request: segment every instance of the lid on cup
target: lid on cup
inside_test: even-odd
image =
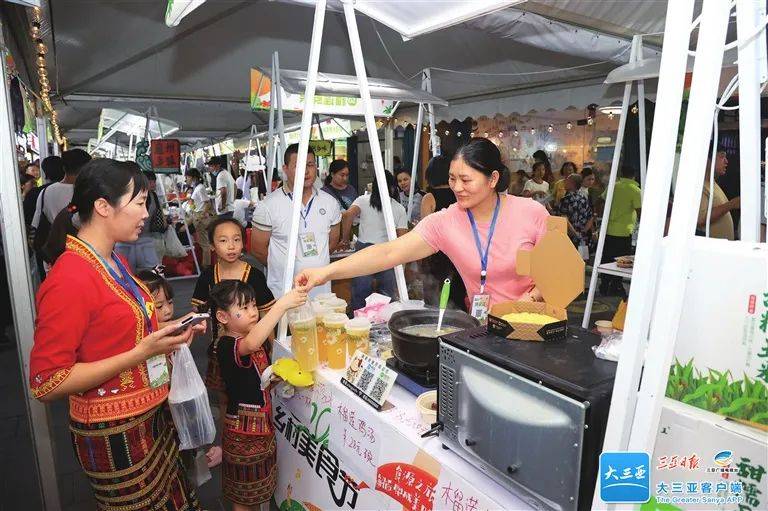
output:
[[[315,316],[311,306],[309,304],[305,304],[298,307],[287,311],[287,319],[289,323],[303,322],[304,321],[314,320]]]
[[[326,303],[318,301],[312,301],[311,304],[312,310],[315,316],[322,316],[329,312],[333,311],[331,307],[329,307]]]
[[[372,325],[370,321],[366,318],[362,317],[356,317],[346,322],[345,327],[348,330],[370,330]]]
[[[342,307],[346,309],[348,303],[344,299],[338,298],[330,298],[332,299],[323,300],[322,303],[327,307],[335,309],[342,308]]]
[[[329,324],[338,325],[344,325],[349,319],[346,314],[334,312],[329,312],[323,316],[323,321],[327,328]]]
[[[328,293],[323,293],[319,294],[315,297],[315,301],[322,302],[328,300],[337,298],[336,294],[332,292],[326,292]]]

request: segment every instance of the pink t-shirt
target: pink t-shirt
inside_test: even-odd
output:
[[[518,249],[532,249],[545,234],[549,215],[545,207],[532,199],[513,196],[502,196],[503,200],[491,245],[488,259],[487,276],[485,291],[491,298],[491,304],[509,300],[515,300],[533,287],[533,282],[529,277],[517,275],[516,262]],[[465,209],[453,204],[448,208],[429,215],[418,223],[415,230],[431,247],[446,254],[456,267],[464,282],[469,298],[479,293],[481,265],[470,222]],[[486,246],[490,222],[476,222],[483,250]]]

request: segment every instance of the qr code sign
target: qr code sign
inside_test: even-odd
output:
[[[387,380],[379,378],[381,379],[377,379],[369,396],[378,402],[380,402],[386,390],[387,386]]]
[[[370,369],[365,369],[361,375],[357,385],[358,389],[364,390],[368,387],[374,376],[374,374]]]

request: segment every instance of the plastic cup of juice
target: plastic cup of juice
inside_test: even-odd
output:
[[[329,313],[333,312],[333,310],[329,308],[322,303],[316,301],[312,303],[312,309],[315,316],[317,337],[318,354],[319,362],[322,364],[328,362],[327,349],[327,340],[326,331],[324,323],[324,316]]]
[[[303,371],[314,371],[319,364],[316,324],[315,316],[309,304],[287,311],[287,317],[291,332],[291,347],[293,355]]]
[[[344,331],[344,326],[348,319],[346,315],[340,313],[332,312],[325,315],[323,319],[326,333],[328,367],[332,369],[344,369],[346,365],[347,343]]]
[[[370,346],[370,340],[371,322],[365,318],[359,317],[349,320],[345,325],[345,329],[347,336],[348,350],[350,357],[354,354],[357,349],[368,355]]]

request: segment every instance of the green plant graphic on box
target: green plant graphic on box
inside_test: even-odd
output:
[[[759,378],[751,379],[745,374],[743,379],[734,380],[730,371],[722,372],[711,369],[705,374],[695,368],[693,358],[684,365],[676,360],[670,371],[666,393],[667,397],[722,415],[763,425],[768,425],[768,386]],[[765,377],[764,373],[760,376]]]

